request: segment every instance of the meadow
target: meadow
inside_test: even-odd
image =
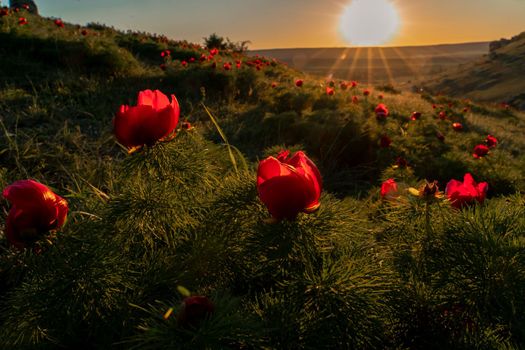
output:
[[[466,100],[463,95],[435,95],[402,91],[388,84],[364,85],[357,76],[323,81],[272,59],[140,32],[123,32],[95,23],[83,27],[29,14],[24,9],[0,13],[0,183],[4,197],[0,203],[0,349],[370,349],[520,349],[525,347],[525,136],[525,114],[508,106]],[[44,210],[16,193],[29,183],[15,183],[29,178],[49,188],[39,203],[59,195],[67,204],[67,221],[64,214],[64,201],[57,197],[51,224],[34,224]],[[161,104],[171,119],[166,133],[147,120],[141,128],[128,124],[137,103]],[[147,108],[153,119],[161,115]]]
[[[489,43],[485,42],[474,43],[421,46],[393,47],[324,48],[271,49],[267,50],[255,50],[250,53],[274,58],[304,72],[322,77],[332,77],[333,79],[356,80],[369,84],[387,84],[402,85],[409,88],[437,75],[445,72],[462,64],[468,65],[480,59],[489,52]]]

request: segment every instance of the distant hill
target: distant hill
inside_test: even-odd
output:
[[[508,103],[517,108],[525,109],[525,32],[510,39],[504,39],[490,43],[490,52],[474,64],[463,64],[433,80],[428,86],[432,91],[457,96],[464,96],[481,101],[503,102]]]
[[[374,84],[383,83],[406,83],[433,74],[440,73],[459,64],[470,62],[480,58],[489,51],[489,42],[453,44],[426,46],[395,47],[331,48],[306,48],[255,50],[250,53],[275,58],[289,65],[302,71],[321,76],[350,80],[351,79]]]

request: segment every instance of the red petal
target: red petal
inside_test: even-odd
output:
[[[285,164],[280,162],[280,161],[273,157],[268,157],[268,158],[260,162],[258,167],[257,178],[257,184],[258,186],[270,179],[276,177],[289,175],[293,172],[291,168]]]
[[[141,105],[150,106],[157,111],[163,109],[170,104],[168,97],[158,90],[154,91],[150,90],[139,91],[137,106],[143,106]]]
[[[258,186],[258,190],[261,200],[267,207],[271,215],[278,220],[285,219],[292,219],[296,218],[297,214],[305,209],[308,203],[308,199],[306,196],[306,184],[300,175],[293,173],[289,175],[274,177],[264,182]]]
[[[308,207],[315,206],[318,202],[322,189],[322,182],[321,175],[319,171],[313,162],[301,151],[298,151],[293,157],[289,159],[286,163],[296,168],[297,172],[303,175],[305,179],[309,186],[307,187],[308,191],[308,196],[309,200],[307,206]]]

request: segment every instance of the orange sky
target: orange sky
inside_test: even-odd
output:
[[[131,29],[163,34],[175,39],[184,39],[201,43],[203,37],[215,32],[234,41],[252,40],[251,49],[290,47],[321,47],[348,46],[339,32],[339,21],[344,7],[351,1],[347,0],[150,0],[92,0],[88,1],[68,0],[38,0],[41,12],[45,16],[61,17],[66,21],[83,24],[90,22],[100,22],[122,29]],[[481,41],[488,41],[517,34],[525,30],[525,0],[393,0],[401,16],[401,28],[398,34],[385,45],[416,45]]]

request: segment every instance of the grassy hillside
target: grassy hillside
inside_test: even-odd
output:
[[[473,43],[442,45],[406,47],[387,47],[383,48],[375,47],[349,48],[306,48],[262,50],[255,51],[251,53],[275,58],[297,69],[323,77],[331,76],[338,79],[351,79],[376,84],[407,84],[411,87],[418,79],[422,79],[436,73],[440,73],[463,63],[467,64],[482,57],[489,49],[489,43]]]
[[[507,103],[517,108],[525,110],[525,83],[522,77],[525,73],[525,32],[510,39],[491,43],[490,53],[474,64],[465,64],[454,69],[428,83],[429,88],[449,95],[464,96],[481,101],[490,101],[500,103]]]
[[[22,11],[0,17],[0,184],[3,189],[17,180],[34,179],[48,186],[69,203],[68,221],[62,228],[20,251],[9,243],[6,225],[14,206],[7,200],[0,201],[0,348],[11,349],[121,349],[443,349],[519,349],[525,347],[525,169],[525,115],[517,111],[464,100],[400,92],[390,86],[364,86],[319,80],[272,60],[225,51],[216,54],[195,44],[142,33],[125,33],[94,24],[84,28],[66,23],[64,27]],[[323,189],[318,210],[311,214],[300,213],[295,220],[274,220],[259,197],[256,180],[259,161],[284,149],[304,150],[321,171]],[[157,89],[176,96],[182,109],[175,138],[147,146],[131,154],[114,138],[112,122],[121,105],[135,105],[138,91]],[[477,182],[488,182],[487,200],[457,210],[440,194],[451,179],[461,180],[469,172]],[[491,133],[500,143],[481,159],[473,158],[473,147],[484,142]],[[394,178],[399,188],[395,195],[381,196],[381,183]],[[210,302],[190,309],[187,296],[206,296]],[[440,191],[422,190],[426,180],[437,180]],[[376,116],[375,109],[380,102],[390,110],[387,117]],[[463,129],[456,132],[452,123],[462,123]],[[18,25],[21,16],[28,24]],[[422,116],[411,120],[414,111]]]

